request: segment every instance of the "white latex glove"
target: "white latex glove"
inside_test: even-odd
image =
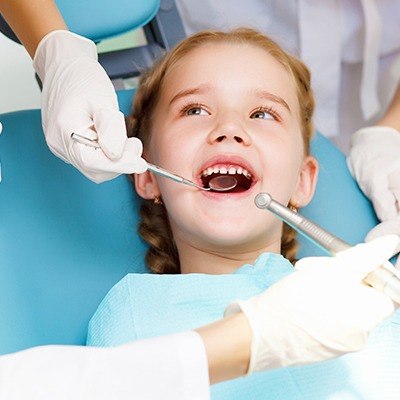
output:
[[[396,201],[396,206],[398,209],[397,217],[382,222],[372,229],[368,234],[365,239],[368,242],[378,237],[390,234],[395,234],[400,235],[400,173],[400,169],[390,174],[388,181],[388,185],[393,194]],[[400,257],[397,257],[396,268],[400,270]],[[395,250],[394,254],[397,254],[400,250],[400,244]]]
[[[350,153],[348,159],[348,164],[351,172],[365,194],[373,203],[376,213],[381,221],[393,219],[399,216],[400,208],[399,198],[400,188],[400,133],[393,128],[380,126],[376,126],[361,129],[352,135]]]
[[[400,214],[396,219],[390,220],[382,222],[372,229],[367,235],[365,239],[367,243],[368,242],[382,236],[390,234],[395,234],[400,235]],[[397,257],[396,265],[395,265],[397,269],[400,269],[400,256]],[[398,254],[400,250],[400,246],[399,244],[395,250],[394,249],[393,255]]]
[[[378,217],[382,222],[369,233],[366,238],[367,241],[382,235],[391,234],[395,234],[400,235],[400,132],[393,128],[381,126],[375,126],[361,129],[353,134],[351,141],[351,147],[348,159],[348,165],[353,176],[357,181],[360,187],[365,194],[372,202]]]
[[[377,290],[362,283],[362,279],[371,271],[386,261],[399,241],[397,236],[391,235],[374,240],[367,244],[361,244],[340,253],[334,257],[311,257],[300,260],[296,265],[296,271],[272,286],[263,293],[248,300],[235,302],[227,307],[225,316],[242,311],[249,321],[253,334],[250,363],[248,373],[275,368],[312,363],[336,357],[349,352],[357,351],[363,348],[372,329],[395,310],[395,305],[390,298]]]
[[[105,71],[97,61],[96,46],[92,41],[67,31],[53,31],[44,37],[39,44],[34,57],[33,65],[43,84],[42,101],[42,122],[47,144],[52,152],[66,162],[72,164],[87,177],[97,183],[112,179],[122,173],[141,173],[147,169],[147,163],[140,157],[142,153],[142,143],[136,138],[127,138],[124,117],[118,108],[117,98],[112,84]],[[72,140],[70,136],[73,131],[92,139],[97,139],[101,147],[101,150],[78,143]]]

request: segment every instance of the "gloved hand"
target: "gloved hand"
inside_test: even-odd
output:
[[[388,259],[399,240],[395,234],[374,240],[367,244],[361,244],[340,253],[333,257],[314,257],[304,258],[295,264],[295,272],[273,285],[263,293],[248,300],[235,302],[226,307],[226,316],[242,311],[248,319],[253,335],[248,373],[275,368],[312,363],[332,358],[362,349],[371,330],[394,311],[395,305],[389,297],[373,288],[362,283],[362,279],[369,273]]]
[[[369,233],[366,238],[367,241],[382,235],[391,234],[395,234],[400,235],[400,132],[393,128],[381,126],[375,126],[361,129],[353,134],[351,141],[351,147],[348,159],[348,165],[353,176],[357,181],[361,189],[372,202],[378,217],[382,222]],[[400,260],[396,263],[400,266]]]
[[[97,54],[95,45],[92,41],[67,31],[53,31],[44,37],[39,44],[34,57],[33,65],[43,84],[42,101],[42,122],[47,144],[52,152],[66,162],[72,164],[87,177],[97,183],[112,179],[122,173],[141,173],[147,169],[147,163],[140,157],[142,153],[142,143],[136,138],[127,138],[124,117],[118,108],[117,98],[112,84],[106,73],[97,61]],[[73,131],[92,139],[97,139],[101,147],[101,150],[78,143],[72,140],[70,136]]]

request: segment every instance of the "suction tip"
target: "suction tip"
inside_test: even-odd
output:
[[[267,193],[259,193],[255,198],[255,203],[258,208],[263,209],[268,208],[272,200],[272,197]]]

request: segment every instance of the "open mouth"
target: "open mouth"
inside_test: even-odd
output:
[[[235,178],[238,184],[233,188],[227,191],[222,192],[225,193],[237,193],[244,192],[251,188],[254,181],[251,173],[245,168],[241,166],[237,165],[214,165],[203,170],[201,174],[201,179],[202,183],[205,188],[209,188],[210,181],[214,178],[218,177],[222,175],[229,175]]]

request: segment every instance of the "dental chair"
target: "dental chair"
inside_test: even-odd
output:
[[[76,170],[51,154],[44,140],[39,110],[27,110],[0,115],[0,120],[3,124],[3,132],[0,136],[0,157],[2,172],[0,193],[0,355],[37,345],[48,344],[85,344],[88,321],[109,289],[126,274],[132,272],[147,273],[143,263],[146,246],[137,236],[138,209],[140,202],[126,176],[121,176],[113,181],[98,185],[87,180]],[[312,151],[320,163],[320,176],[315,196],[311,204],[300,212],[326,229],[352,244],[363,241],[365,235],[377,222],[372,206],[363,195],[349,173],[344,156],[325,138],[317,133],[312,144]],[[127,62],[126,56],[141,52],[146,62],[139,67],[146,67],[158,53],[180,39],[180,28],[174,23],[174,34],[170,35],[160,25],[161,14],[175,9],[173,1],[161,1],[161,7],[157,0],[144,2],[119,1],[107,6],[94,1],[79,2],[79,15],[91,15],[82,26],[74,25],[81,18],[75,18],[73,2],[68,1],[58,2],[66,20],[72,30],[96,40],[146,25],[149,44],[147,49],[126,51],[121,65],[104,64],[111,77],[134,76],[137,72],[125,72],[125,66],[139,63]],[[134,90],[118,92],[120,108],[126,115],[129,111]],[[319,249],[301,238],[300,256],[324,254]],[[123,19],[121,25],[110,27],[109,16],[112,12]],[[129,9],[141,18],[127,18]]]

